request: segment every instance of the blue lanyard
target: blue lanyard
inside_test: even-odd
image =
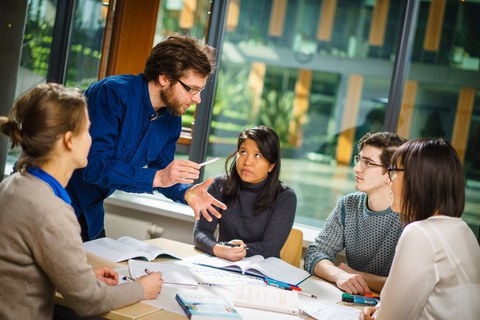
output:
[[[27,171],[28,172],[34,176],[46,182],[53,190],[55,195],[64,200],[67,204],[71,204],[71,198],[61,184],[53,177],[43,170],[37,167],[29,167],[28,166]]]

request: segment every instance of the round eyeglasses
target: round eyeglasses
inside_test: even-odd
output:
[[[198,93],[202,92],[205,88],[205,86],[201,88],[194,88],[189,86],[183,82],[179,79],[176,80],[182,85],[182,86],[186,91],[192,95],[196,95]]]
[[[370,160],[366,158],[362,158],[361,156],[357,155],[355,155],[354,158],[354,165],[357,166],[360,162],[360,166],[363,168],[367,168],[375,166],[384,168],[384,166],[380,164],[375,163]]]

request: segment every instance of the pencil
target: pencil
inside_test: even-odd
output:
[[[206,165],[214,162],[220,159],[221,158],[217,157],[212,159],[199,164],[200,167],[202,167]]]

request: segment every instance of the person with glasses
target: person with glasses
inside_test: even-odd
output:
[[[403,144],[406,140],[393,133],[386,132],[368,133],[361,138],[358,144],[359,154],[354,157],[355,186],[358,192],[346,195],[340,199],[332,212],[327,219],[324,227],[315,240],[308,248],[304,257],[304,268],[312,274],[334,283],[343,291],[353,294],[363,294],[381,291],[389,272],[394,255],[397,242],[403,229],[398,216],[390,207],[390,195],[388,168],[390,156],[396,148]],[[334,265],[337,255],[345,249],[346,263]]]
[[[280,252],[290,233],[294,221],[296,209],[296,196],[294,190],[283,183],[279,180],[281,165],[280,142],[279,137],[273,129],[265,126],[260,126],[244,130],[238,137],[237,148],[227,159],[225,163],[226,174],[218,176],[210,187],[209,192],[227,205],[229,209],[222,211],[222,219],[214,218],[210,223],[202,217],[196,223],[194,229],[194,243],[197,248],[211,255],[233,261],[241,260],[246,256],[262,255],[264,258],[273,257],[279,258]],[[218,226],[218,241],[216,233]]]
[[[480,311],[480,247],[471,229],[461,218],[465,203],[465,183],[464,172],[460,159],[451,144],[442,138],[417,138],[401,146],[393,155],[389,172],[391,180],[392,209],[398,212],[405,228],[399,240],[389,276],[381,293],[381,306],[377,308],[365,308],[360,316],[361,319],[371,319],[375,311],[374,319],[460,319],[470,320],[479,319]]]
[[[214,72],[215,64],[214,49],[191,37],[175,34],[165,38],[154,47],[146,61],[144,72],[138,75],[118,75],[107,77],[91,85],[85,92],[87,98],[91,124],[90,132],[93,142],[88,158],[89,162],[85,168],[75,172],[66,189],[72,199],[72,204],[82,227],[82,238],[86,241],[105,236],[103,201],[116,190],[121,190],[134,193],[152,193],[155,189],[174,201],[185,203],[191,206],[198,220],[201,214],[208,220],[212,219],[210,215],[221,217],[216,208],[226,209],[225,205],[214,198],[206,191],[214,178],[209,179],[202,184],[192,185],[199,176],[200,164],[186,160],[174,160],[176,144],[180,136],[182,126],[181,117],[192,104],[199,104],[202,100],[200,94],[205,87],[208,77]]]

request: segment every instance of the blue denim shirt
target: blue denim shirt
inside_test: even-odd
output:
[[[151,103],[147,83],[141,74],[137,75],[124,75],[107,77],[95,83],[85,91],[88,101],[88,109],[91,123],[90,132],[92,139],[92,145],[88,157],[88,164],[85,168],[76,170],[66,188],[72,199],[72,204],[78,217],[84,214],[88,229],[88,234],[91,239],[95,238],[104,228],[104,216],[103,201],[116,190],[137,193],[153,193],[153,181],[156,171],[164,168],[173,160],[177,141],[181,131],[181,117],[172,115],[164,107],[160,110],[157,119],[151,120],[156,114]],[[177,184],[168,188],[157,188],[162,194],[175,201],[184,202],[184,194],[190,185]]]

